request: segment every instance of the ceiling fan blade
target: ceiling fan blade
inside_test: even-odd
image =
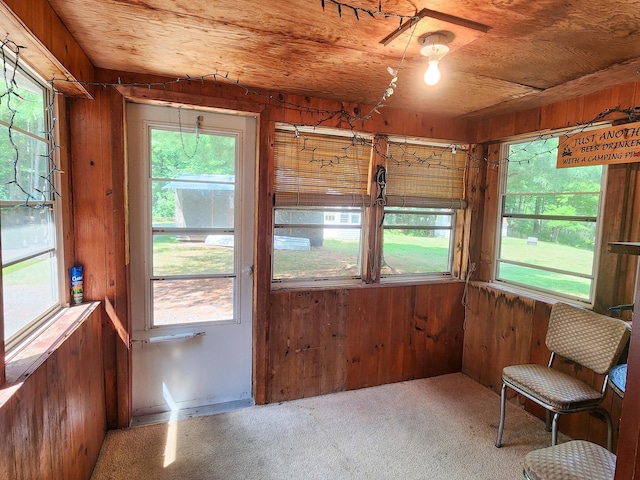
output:
[[[387,46],[392,41],[405,31],[425,17],[429,17],[449,23],[479,31],[485,33],[489,31],[492,27],[476,22],[452,15],[424,8],[417,13],[409,22],[407,22],[380,41],[383,45]]]

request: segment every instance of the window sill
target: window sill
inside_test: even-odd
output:
[[[377,283],[366,284],[361,282],[328,283],[314,282],[316,283],[304,282],[293,282],[285,284],[279,283],[272,283],[271,292],[286,291],[315,290],[345,290],[356,289],[379,288],[406,287],[410,286],[434,284],[456,283],[465,281],[449,276],[438,276],[431,278],[422,278],[413,280],[405,278],[392,281],[387,280]]]
[[[542,293],[517,287],[500,282],[471,281],[470,285],[483,288],[489,288],[521,297],[549,304],[550,305],[560,302],[591,310],[593,307],[589,302],[581,302],[566,298],[556,297],[552,295],[546,295]]]
[[[5,390],[13,390],[13,384],[19,384],[29,377],[55,351],[57,347],[79,327],[100,304],[100,302],[89,302],[84,304],[62,309],[46,328],[11,355],[6,364],[6,382],[0,393],[0,404],[3,404]]]
[[[379,283],[383,285],[411,285],[437,283],[443,283],[463,281],[447,273],[442,273],[438,274],[425,274],[403,275],[383,275],[381,278]]]

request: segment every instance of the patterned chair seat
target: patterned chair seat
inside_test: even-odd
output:
[[[559,415],[599,409],[607,425],[607,448],[610,452],[612,448],[613,428],[609,412],[600,406],[605,394],[607,377],[610,370],[617,362],[629,338],[629,327],[624,321],[605,316],[586,309],[558,302],[553,305],[551,309],[545,344],[551,353],[547,366],[533,364],[508,366],[503,369],[500,408],[500,418],[495,446],[500,448],[505,424],[506,392],[508,387],[546,409],[546,419],[547,429],[551,431],[551,445],[557,445],[558,421]],[[557,355],[604,377],[599,390],[575,377],[553,369],[554,360]]]
[[[614,480],[616,456],[604,448],[593,443],[581,440],[575,440],[554,446],[532,451],[525,456],[524,463],[524,475],[527,480]]]
[[[595,389],[584,381],[543,365],[529,364],[509,366],[503,369],[502,380],[532,395],[543,402],[562,411],[567,411],[591,405],[597,406],[602,400],[601,392]]]

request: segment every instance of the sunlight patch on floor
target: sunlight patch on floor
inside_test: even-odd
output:
[[[176,460],[177,442],[178,418],[179,408],[172,396],[165,383],[163,381],[163,396],[170,409],[170,418],[168,423],[168,427],[164,453],[164,460],[163,467],[165,468],[172,464]]]

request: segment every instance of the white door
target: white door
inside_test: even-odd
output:
[[[254,202],[256,121],[254,117],[221,114],[184,108],[128,104],[127,111],[131,260],[131,291],[133,342],[133,412],[135,416],[236,401],[251,400],[253,216]]]

